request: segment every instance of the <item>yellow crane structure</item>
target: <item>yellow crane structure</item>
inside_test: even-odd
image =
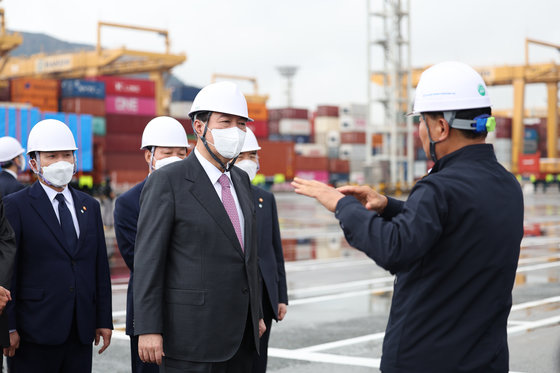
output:
[[[253,77],[244,76],[229,74],[218,73],[214,73],[211,78],[211,83],[213,83],[220,79],[224,79],[242,81],[247,81],[253,85],[254,93],[252,94],[244,94],[248,103],[252,103],[265,104],[270,96],[267,95],[259,94],[258,87],[257,79]]]
[[[526,38],[525,45],[525,64],[475,68],[482,76],[488,86],[513,85],[514,97],[512,128],[512,172],[517,174],[519,155],[523,149],[525,88],[526,84],[544,83],[547,87],[547,152],[549,158],[558,158],[558,83],[560,79],[560,65],[552,63],[529,64],[529,44],[535,44],[554,48],[560,51],[560,45]],[[416,88],[421,74],[428,67],[412,69],[412,86]],[[384,74],[374,74],[371,77],[373,83],[380,84],[387,78]],[[404,75],[401,84],[407,85],[407,75]],[[404,108],[403,113],[408,109]]]
[[[127,75],[148,73],[151,80],[155,81],[156,108],[158,116],[167,114],[167,109],[170,99],[170,92],[165,90],[165,74],[170,72],[172,68],[183,63],[186,59],[185,53],[175,54],[170,53],[170,44],[168,31],[160,29],[111,23],[103,22],[98,22],[97,35],[97,42],[95,51],[81,51],[73,53],[53,54],[49,55],[41,53],[23,57],[11,57],[6,54],[22,42],[22,38],[17,35],[6,35],[4,28],[4,10],[1,8],[2,24],[2,33],[0,37],[0,80],[4,81],[8,79],[25,77],[63,79],[83,78],[104,75]],[[101,31],[103,27],[121,28],[155,33],[165,37],[165,52],[159,53],[128,49],[124,46],[117,49],[103,49],[101,45]]]

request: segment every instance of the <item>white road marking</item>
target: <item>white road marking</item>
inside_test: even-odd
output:
[[[328,295],[313,297],[292,300],[288,301],[291,306],[312,303],[322,302],[335,300],[353,297],[367,295],[373,295],[385,293],[393,291],[393,286],[387,287],[382,287],[358,291]]]
[[[554,297],[544,298],[539,300],[522,303],[513,305],[511,309],[511,312],[522,310],[529,308],[536,307],[552,303],[560,302],[560,296],[558,296]]]
[[[560,324],[560,315],[551,317],[530,322],[524,325],[520,325],[511,327],[507,329],[509,335],[520,333],[547,326],[555,325],[556,324]]]
[[[517,270],[517,273],[532,271],[557,267],[560,267],[560,261],[556,261],[558,262],[553,262],[540,264],[536,265],[519,267]]]
[[[346,346],[356,344],[363,343],[376,340],[382,340],[385,334],[384,332],[376,333],[358,337],[337,341],[298,349],[296,351],[314,352],[332,349]]]
[[[308,293],[314,293],[328,291],[345,289],[355,287],[366,286],[370,285],[390,282],[394,282],[394,276],[386,276],[388,277],[383,277],[366,280],[348,282],[311,287],[306,288],[294,289],[288,292],[289,295],[302,295]]]
[[[347,356],[330,354],[292,350],[273,348],[268,348],[268,356],[272,357],[296,360],[301,360],[315,362],[327,363],[343,365],[358,366],[377,368],[379,368],[381,359],[356,357]]]

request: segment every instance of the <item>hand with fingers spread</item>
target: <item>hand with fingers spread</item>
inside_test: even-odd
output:
[[[380,215],[387,205],[388,201],[387,197],[377,192],[373,189],[368,186],[345,186],[337,188],[337,190],[345,195],[350,195],[355,197],[366,209],[378,212]]]
[[[102,336],[103,340],[103,345],[99,351],[98,352],[99,354],[103,353],[110,344],[111,341],[112,331],[111,329],[103,328],[98,328],[97,330],[96,328],[95,341],[95,346],[99,346],[100,339]]]
[[[142,361],[146,363],[155,363],[161,365],[162,361],[162,357],[165,356],[163,349],[163,338],[161,334],[145,334],[139,336],[138,343],[138,350],[139,356]]]
[[[335,211],[338,201],[344,197],[344,194],[343,194],[334,188],[327,185],[321,182],[313,180],[307,180],[295,177],[292,183],[296,193],[308,196],[314,198],[331,212]]]

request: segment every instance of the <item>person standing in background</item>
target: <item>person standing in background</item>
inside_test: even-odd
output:
[[[23,154],[25,152],[18,140],[12,137],[6,136],[0,138],[0,166],[2,170],[0,173],[0,194],[4,197],[12,193],[22,189],[26,187],[17,180],[18,172],[22,172],[25,168],[25,158]]]
[[[133,281],[134,277],[134,254],[138,220],[140,209],[140,196],[147,179],[146,179],[118,197],[115,203],[114,217],[115,231],[118,247],[123,258],[130,271],[130,275],[127,293],[126,324],[126,334],[130,336],[131,360],[132,373],[159,373],[159,366],[154,363],[145,363],[140,360],[138,353],[138,337],[134,335]],[[185,159],[189,147],[186,133],[182,125],[174,118],[162,116],[153,119],[147,124],[143,132],[140,148],[144,150],[144,157],[148,166],[148,177],[154,171],[168,164]]]
[[[252,373],[265,373],[267,366],[267,352],[272,323],[272,319],[279,321],[283,320],[287,312],[288,298],[286,276],[277,210],[276,201],[273,194],[252,184],[253,199],[256,212],[259,267],[262,278],[262,305],[266,331],[260,338],[260,355],[255,352]],[[260,166],[257,152],[261,149],[255,136],[251,129],[247,128],[244,145],[235,165],[243,170],[248,174],[251,181],[255,178]]]
[[[9,290],[16,254],[16,245],[14,232],[5,216],[2,197],[0,194],[0,348],[9,348],[10,344],[8,321],[5,310],[6,305],[12,298]],[[3,354],[0,360],[0,372],[3,372]]]

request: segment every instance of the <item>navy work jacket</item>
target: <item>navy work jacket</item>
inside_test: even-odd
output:
[[[523,195],[518,181],[497,162],[492,145],[478,144],[464,147],[438,160],[430,173],[416,184],[405,202],[389,198],[389,202],[382,215],[366,210],[354,197],[346,196],[337,203],[336,215],[349,243],[369,256],[379,265],[396,275],[391,309],[383,346],[381,369],[384,373],[405,372],[508,372],[507,320],[512,303],[512,293],[523,232]]]

